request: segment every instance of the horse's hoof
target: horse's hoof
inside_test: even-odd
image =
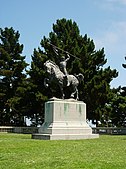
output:
[[[71,95],[71,98],[74,98],[74,95]]]

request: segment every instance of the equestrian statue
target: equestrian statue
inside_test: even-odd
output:
[[[68,74],[67,69],[66,70],[67,63],[70,58],[70,54],[71,55],[75,57],[75,56],[71,54],[66,51],[64,51],[67,55],[67,58],[64,57],[66,56],[62,56],[60,61],[59,66],[54,62],[50,60],[47,60],[44,64],[45,69],[48,74],[48,78],[45,78],[44,80],[44,84],[47,88],[51,83],[54,83],[58,85],[60,89],[62,98],[63,99],[65,98],[64,89],[66,87],[70,87],[71,90],[69,91],[72,91],[70,97],[71,98],[76,98],[74,99],[79,100],[78,92],[78,88],[79,82],[84,80],[84,76],[80,73],[77,75],[72,75]],[[62,49],[59,48],[52,44],[49,45],[52,45],[54,51],[56,55],[58,55],[58,51],[59,49],[63,51]]]
[[[71,87],[73,92],[71,94],[70,98],[74,98],[76,93],[76,98],[74,99],[79,100],[78,94],[78,90],[77,88],[79,84],[79,82],[83,80],[84,78],[84,76],[80,73],[77,75],[76,76],[67,74],[67,79],[66,81],[66,76],[60,69],[58,65],[56,65],[56,63],[50,60],[47,60],[44,64],[45,69],[48,74],[48,78],[45,78],[44,80],[44,84],[47,88],[52,82],[57,84],[60,88],[62,96],[62,98],[63,100],[65,96],[64,91],[64,87],[69,87],[69,86]]]

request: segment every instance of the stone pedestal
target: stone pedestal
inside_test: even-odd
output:
[[[72,100],[61,100],[53,99],[55,100],[51,100],[45,103],[45,120],[43,124],[39,129],[39,133],[33,134],[32,133],[32,138],[34,139],[53,140],[63,140],[84,139],[97,138],[100,136],[97,134],[92,134],[92,130],[86,122],[86,105],[84,102]]]

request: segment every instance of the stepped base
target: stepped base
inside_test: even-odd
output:
[[[97,134],[92,134],[92,130],[90,126],[87,124],[86,119],[86,105],[84,102],[72,100],[52,100],[45,103],[45,120],[43,124],[39,129],[38,133],[32,134],[32,139],[52,140],[73,140],[86,139],[97,138],[100,136]]]
[[[79,135],[69,134],[65,135],[64,133],[64,135],[60,134],[51,135],[53,134],[49,135],[51,134],[41,134],[37,133],[39,134],[32,134],[32,139],[48,140],[75,140],[86,139],[90,139],[99,138],[99,134],[95,134],[83,135],[77,134]]]

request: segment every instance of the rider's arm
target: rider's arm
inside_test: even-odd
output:
[[[67,58],[66,60],[67,62],[70,58],[69,52],[68,54],[67,52]]]

